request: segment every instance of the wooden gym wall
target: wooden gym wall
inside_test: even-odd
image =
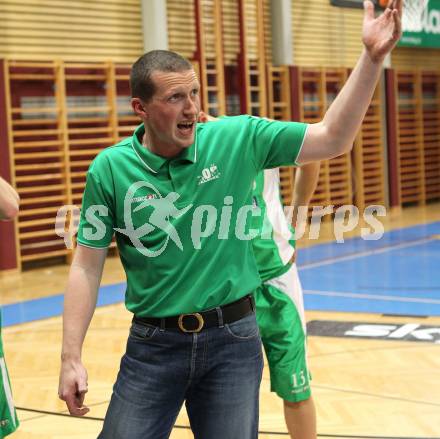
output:
[[[168,31],[169,41],[169,49],[179,53],[191,60],[197,67],[197,71],[201,84],[201,102],[203,110],[214,116],[225,114],[225,92],[222,31],[222,5],[220,1],[208,0],[167,0]]]
[[[353,67],[362,49],[361,36],[363,10],[331,6],[329,0],[294,0],[291,2],[292,10],[291,16],[292,22],[292,29],[294,65],[304,67],[315,66],[338,67]]]
[[[191,60],[193,59],[197,49],[197,40],[195,10],[195,4],[194,0],[166,0],[167,6],[168,43],[170,50],[177,52]]]
[[[221,0],[222,7],[223,27],[223,38],[224,62],[225,66],[235,66],[237,65],[240,52],[240,34],[239,30],[240,26],[239,17],[239,5],[238,0]]]
[[[440,49],[432,49],[424,48],[418,49],[406,47],[398,47],[392,52],[391,61],[392,68],[401,70],[405,69],[414,70],[412,69],[435,70],[440,70]]]
[[[48,35],[55,29],[62,42],[54,47],[51,41],[36,54],[25,46],[16,52],[15,60],[5,59],[0,91],[5,106],[3,134],[8,133],[8,140],[2,141],[1,149],[7,148],[11,156],[11,176],[22,197],[22,210],[15,226],[16,259],[19,264],[54,257],[68,258],[71,254],[54,232],[53,224],[57,209],[63,204],[80,204],[87,166],[100,149],[131,133],[137,122],[128,105],[128,64],[118,63],[121,48],[116,47],[112,56],[104,56],[100,48],[92,54],[87,47],[75,45],[77,52],[63,51],[67,59],[77,58],[91,63],[61,60],[53,50],[64,44],[61,29],[54,24],[47,29]],[[307,40],[294,40],[296,68],[271,65],[270,8],[269,0],[167,0],[170,49],[179,51],[192,60],[202,77],[204,106],[209,112],[222,114],[228,99],[235,99],[242,90],[241,100],[246,103],[248,112],[282,120],[299,119],[312,122],[320,119],[342,85],[361,50],[353,36],[359,34],[361,11],[332,8],[322,0],[293,2],[292,15],[295,36],[306,25],[313,27],[314,19],[324,27],[325,12],[330,18],[327,35],[335,39],[331,43],[315,32]],[[397,206],[440,199],[440,71],[438,51],[413,50],[412,58],[431,70],[419,71],[409,64],[411,53],[400,47],[395,55],[396,69],[391,71],[394,92],[396,145],[394,161],[399,195]],[[382,111],[385,97],[379,86],[351,154],[322,163],[319,186],[311,203],[319,205],[356,203],[360,209],[369,204],[387,204],[386,195],[387,178],[383,139],[386,118]],[[0,10],[9,21],[0,34],[10,35],[12,17],[17,17],[16,1],[4,0],[0,5]],[[283,168],[281,181],[283,197],[287,204],[291,201],[294,175],[291,168]],[[143,51],[139,24],[132,27],[139,30],[138,52],[124,52],[130,63]],[[49,11],[48,4],[62,4],[57,0],[40,0],[41,7],[53,16],[58,9]],[[27,0],[27,14],[35,13],[37,1]],[[87,6],[87,2],[79,0],[69,4],[69,8]],[[1,51],[7,51],[5,42],[18,41],[8,38],[0,44]],[[0,252],[0,269],[10,267],[10,260],[5,265]],[[327,57],[327,45],[334,45],[331,59]],[[132,0],[124,3],[130,9],[140,2]],[[106,3],[115,7],[123,0],[110,0]],[[96,12],[103,1],[92,2]],[[345,48],[335,42],[340,41],[345,39]],[[140,18],[139,8],[132,17]],[[122,23],[128,23],[127,16],[123,15]]]
[[[396,154],[395,165],[396,205],[418,204],[422,205],[431,201],[438,201],[440,197],[440,70],[434,71],[416,69],[410,70],[395,69],[389,73],[395,96]]]
[[[395,104],[396,134],[396,156],[394,172],[396,176],[395,187],[397,205],[422,204],[440,199],[440,49],[419,49],[404,47],[399,47],[392,53],[392,78],[391,83],[393,88]]]
[[[0,0],[0,58],[8,58],[32,60],[52,60],[57,58],[74,61],[86,61],[109,60],[131,63],[143,53],[143,43],[140,0]]]
[[[315,0],[311,2],[300,0],[291,2],[292,42],[294,65],[298,67],[297,73],[298,81],[297,88],[299,95],[299,119],[308,122],[316,122],[320,120],[349,75],[349,68],[353,68],[362,50],[360,37],[363,10],[330,6],[329,0]],[[366,204],[385,204],[385,185],[383,147],[382,143],[383,125],[380,115],[382,99],[379,88],[356,140],[353,155],[348,154],[321,163],[320,175],[317,188],[310,204],[320,206],[332,205],[355,204],[362,210]]]
[[[110,62],[80,63],[57,61],[15,61],[7,60],[2,63],[2,75],[5,81],[0,84],[5,98],[8,142],[0,145],[2,156],[10,156],[12,182],[16,187],[21,199],[20,213],[15,225],[16,254],[9,256],[15,260],[1,261],[0,269],[13,265],[20,267],[24,263],[53,258],[67,258],[72,254],[55,230],[55,219],[61,206],[81,206],[86,174],[89,164],[100,150],[131,134],[139,121],[134,115],[129,104],[130,93],[128,85],[129,65]],[[69,218],[65,225],[71,224]],[[65,223],[61,222],[61,230]]]
[[[270,3],[266,0],[167,0],[169,48],[182,54],[198,64],[202,90],[202,107],[213,115],[247,113],[263,116],[267,114],[266,63],[265,54],[270,52],[271,39],[268,33],[270,25]]]
[[[388,112],[384,114],[385,97],[378,88],[356,141],[351,160],[339,158],[323,163],[319,184],[312,203],[333,201],[338,191],[343,199],[341,189],[345,185],[345,200],[350,199],[350,190],[358,207],[370,204],[387,204],[387,188],[389,183],[392,206],[403,206],[415,203],[421,204],[440,199],[440,146],[439,99],[440,49],[418,49],[397,47],[391,56],[392,70],[392,81],[388,85]],[[302,73],[310,76],[302,85],[300,104],[304,116],[310,113],[311,108],[319,112],[326,85],[325,73],[336,67],[353,67],[362,49],[360,34],[363,10],[333,7],[328,0],[316,0],[312,2],[292,1],[293,48],[294,62]],[[394,132],[388,133],[388,158],[383,143],[387,119],[394,119],[395,123],[388,126]],[[337,188],[332,188],[330,176],[334,171],[338,178]],[[390,181],[387,180],[387,168],[390,172]],[[331,92],[326,101],[331,101]]]
[[[264,33],[265,59],[267,64],[272,64],[273,61],[272,56],[272,36],[271,11],[270,0],[263,0],[263,11]]]

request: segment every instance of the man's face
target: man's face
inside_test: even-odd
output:
[[[177,153],[183,148],[187,148],[193,144],[197,119],[200,109],[200,99],[199,94],[200,84],[193,69],[181,72],[165,72],[157,71],[153,73],[152,78],[156,86],[156,92],[149,102],[143,104],[145,115],[144,120],[147,131],[147,143],[154,152],[158,152],[164,155]]]

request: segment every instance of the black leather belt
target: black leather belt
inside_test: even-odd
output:
[[[255,311],[255,303],[252,295],[248,295],[236,301],[213,309],[201,312],[191,313],[168,317],[160,318],[138,317],[134,315],[133,321],[140,324],[145,324],[159,327],[162,329],[179,329],[183,332],[190,333],[199,332],[204,328],[219,326],[223,324],[231,323],[247,316]]]

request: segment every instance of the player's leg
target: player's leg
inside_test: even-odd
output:
[[[3,355],[1,336],[0,334],[0,437],[2,438],[14,432],[18,427],[19,423],[14,406],[8,373],[5,361]]]
[[[285,417],[287,426],[290,433],[295,439],[316,439],[316,420],[314,403],[311,397],[310,376],[307,360],[306,339],[306,329],[301,285],[300,285],[296,266],[292,265],[289,271],[274,279],[269,280],[259,288],[256,294],[257,318],[269,365],[271,381],[271,390],[277,393],[285,402]]]
[[[122,359],[120,368],[102,430],[99,439],[165,439],[169,437],[179,411],[183,403],[185,390],[188,384],[189,368],[192,349],[191,338],[172,330],[161,331],[156,327],[137,323],[133,323],[129,335],[126,352]]]
[[[284,412],[286,424],[291,437],[297,439],[316,439],[317,435],[316,426],[316,415],[314,401],[311,395],[307,400],[292,402],[284,400]]]
[[[200,333],[200,341],[203,351],[203,366],[198,370],[203,370],[203,374],[195,378],[188,392],[186,405],[195,439],[258,439],[258,423],[259,389],[262,374],[263,360],[261,343],[254,313],[240,320],[220,328],[211,328]]]
[[[0,437],[4,437],[10,434],[15,431],[18,427],[19,423],[16,413],[14,405],[12,399],[12,395],[10,387],[9,379],[4,358],[0,356],[0,371],[1,375],[0,382]]]

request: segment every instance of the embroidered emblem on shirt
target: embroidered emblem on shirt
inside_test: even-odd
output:
[[[211,164],[209,168],[205,168],[203,169],[201,175],[197,176],[198,181],[198,185],[199,185],[218,179],[221,175],[216,164]]]

